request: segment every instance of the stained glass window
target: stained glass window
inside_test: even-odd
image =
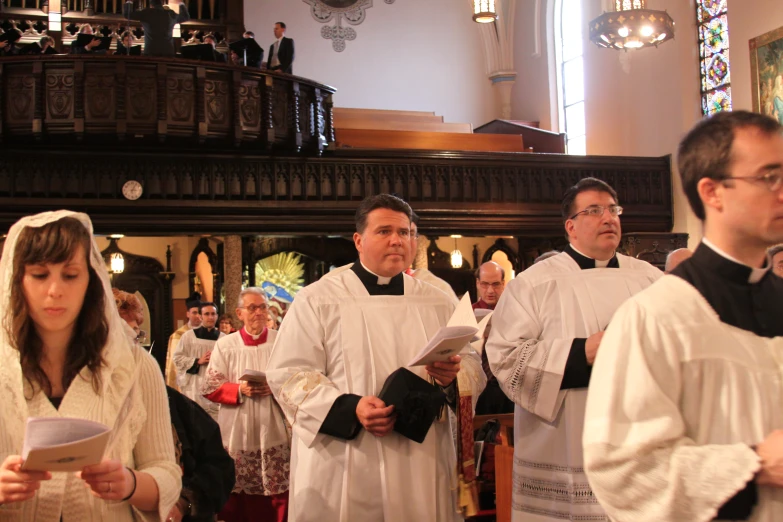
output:
[[[559,0],[556,5],[557,13],[557,47],[558,77],[560,90],[559,97],[561,132],[565,131],[567,150],[569,154],[582,155],[586,154],[586,134],[584,84],[582,16],[581,0]]]
[[[731,110],[732,106],[731,97],[731,87],[728,21],[727,20],[727,0],[697,0],[697,13],[699,38],[700,58],[701,92],[702,110],[706,116],[720,111]]]

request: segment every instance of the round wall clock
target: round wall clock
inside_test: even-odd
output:
[[[129,180],[123,185],[122,189],[122,193],[125,198],[129,200],[134,201],[140,198],[143,192],[143,187],[138,181],[134,180]]]

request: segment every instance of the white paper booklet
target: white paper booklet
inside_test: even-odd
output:
[[[250,369],[245,369],[243,375],[238,379],[241,381],[245,381],[255,383],[266,383],[266,377],[264,372],[254,370]]]
[[[433,362],[445,361],[450,357],[459,354],[474,338],[479,330],[471,306],[469,294],[466,293],[460,302],[449,321],[447,326],[440,328],[421,351],[408,363],[407,367],[427,365]]]
[[[103,424],[83,419],[59,417],[32,417],[27,420],[22,456],[24,462],[21,469],[33,471],[72,472],[79,471],[86,466],[97,464],[101,462],[105,453],[111,433],[110,428]]]

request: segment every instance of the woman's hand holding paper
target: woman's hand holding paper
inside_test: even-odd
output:
[[[8,456],[0,467],[0,504],[4,504],[25,501],[31,499],[40,487],[40,480],[51,480],[51,473],[47,472],[33,471],[26,472],[21,470],[23,461],[21,456],[15,455]]]
[[[439,362],[435,362],[425,367],[429,375],[434,378],[435,382],[442,387],[446,387],[450,385],[456,377],[461,367],[460,365],[461,357],[457,355],[449,358],[448,361]]]
[[[125,499],[132,493],[134,486],[134,479],[129,469],[122,465],[120,461],[107,459],[99,464],[85,467],[82,471],[77,473],[77,476],[82,479],[91,490],[91,493],[95,496],[107,500],[121,500]]]

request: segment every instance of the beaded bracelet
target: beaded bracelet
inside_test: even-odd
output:
[[[137,479],[134,471],[130,468],[126,466],[126,468],[131,474],[133,478],[133,487],[131,491],[126,497],[121,500],[123,501],[128,501],[135,493],[137,486]]]

